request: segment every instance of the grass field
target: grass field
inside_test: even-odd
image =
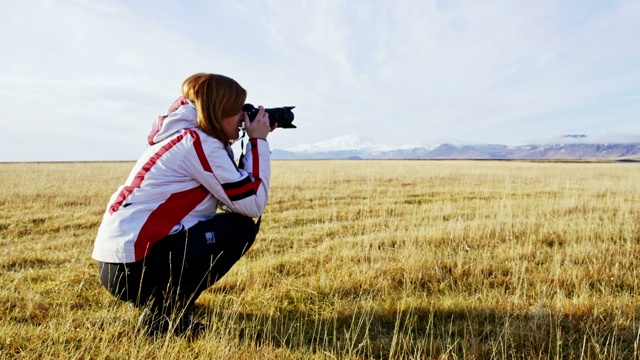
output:
[[[640,164],[437,161],[274,161],[271,196],[255,245],[227,276],[200,297],[196,317],[212,325],[210,331],[195,341],[171,337],[154,340],[133,334],[139,311],[113,299],[99,284],[96,264],[90,257],[94,237],[109,196],[125,180],[132,163],[0,164],[0,358],[191,359],[426,359],[549,358],[640,359]]]

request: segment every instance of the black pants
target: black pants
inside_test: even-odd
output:
[[[182,311],[194,303],[201,293],[226,274],[229,270],[251,246],[255,239],[257,229],[252,219],[236,213],[221,213],[209,220],[200,222],[188,229],[166,237],[155,244],[143,260],[132,263],[110,263],[98,262],[98,266],[101,282],[108,291],[118,299],[131,302],[138,307],[150,305],[152,312],[160,314],[178,311]]]

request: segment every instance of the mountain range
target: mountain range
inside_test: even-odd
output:
[[[286,150],[276,149],[272,151],[272,159],[439,159],[526,160],[615,160],[640,161],[640,143],[584,143],[576,142],[584,139],[584,135],[567,135],[573,142],[566,143],[513,146],[493,144],[457,145],[446,143],[434,146],[408,145],[397,147],[378,143],[372,140],[356,136],[345,136],[321,142],[311,145],[302,145]]]

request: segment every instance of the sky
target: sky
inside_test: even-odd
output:
[[[640,1],[565,0],[513,1],[379,0],[263,0],[180,0],[101,1],[97,0],[22,0],[4,4],[0,43],[0,161],[62,161],[135,160],[144,150],[151,123],[179,96],[182,81],[196,72],[220,73],[235,79],[249,92],[247,102],[267,107],[294,106],[296,129],[278,129],[268,136],[272,148],[287,150],[350,135],[398,147],[446,143],[519,145],[562,141],[567,134],[586,134],[585,142],[640,142]]]

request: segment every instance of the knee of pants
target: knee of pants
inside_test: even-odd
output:
[[[257,232],[257,228],[255,223],[252,218],[248,217],[243,217],[240,221],[239,227],[243,230],[242,234],[244,238],[249,239],[252,241],[255,237]]]
[[[218,215],[218,220],[220,224],[226,224],[221,228],[224,233],[230,234],[233,239],[241,239],[246,242],[253,242],[256,236],[257,231],[257,227],[253,219],[249,217],[236,213],[229,213],[227,214]]]
[[[238,232],[236,235],[236,241],[233,242],[242,253],[246,252],[252,245],[255,239],[257,234],[257,230],[256,225],[252,219],[248,217],[243,217],[238,223]]]
[[[135,285],[129,275],[129,271],[124,264],[105,263],[99,262],[98,267],[101,283],[114,297],[124,301],[130,301],[134,298],[135,292],[133,289]]]

